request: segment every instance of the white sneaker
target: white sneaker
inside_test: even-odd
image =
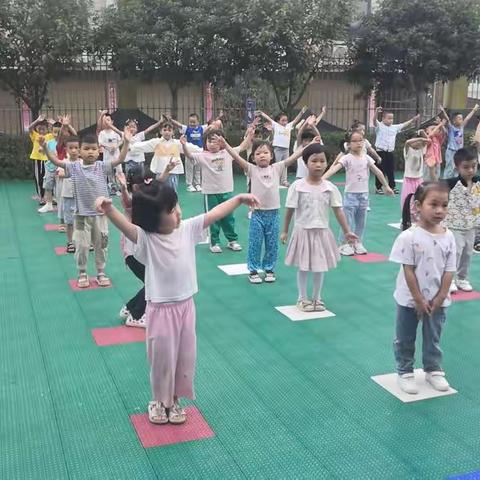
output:
[[[119,313],[119,317],[124,320],[128,319],[127,318],[130,314],[129,310],[127,308],[125,304],[121,309]]]
[[[249,282],[253,284],[261,284],[263,280],[262,279],[258,274],[257,272],[251,272],[248,277],[249,278]]]
[[[434,372],[427,372],[425,376],[426,381],[437,391],[448,391],[450,387],[448,382],[445,377],[445,373],[442,371],[436,371]]]
[[[145,313],[139,320],[133,318],[133,317],[129,312],[129,314],[126,319],[125,324],[127,326],[131,327],[146,328],[146,317]]]
[[[456,285],[458,289],[466,292],[470,292],[473,291],[473,288],[469,281],[466,279],[457,279],[456,284]]]
[[[268,283],[272,283],[276,281],[275,273],[273,271],[269,271],[265,273],[265,276],[264,281]]]
[[[218,245],[211,245],[210,247],[210,251],[213,253],[222,253],[222,249],[221,249],[220,245],[216,244]]]
[[[46,213],[51,212],[53,211],[53,207],[52,203],[46,203],[45,205],[37,210],[39,214],[40,213]]]
[[[195,187],[192,185],[188,185],[187,188],[187,192],[195,192],[197,191]]]
[[[367,212],[371,211],[371,207],[369,205],[367,208]]]
[[[197,192],[202,192],[202,188],[201,185],[197,185],[195,188]]]
[[[164,424],[168,423],[168,416],[166,410],[164,406],[161,402],[151,401],[148,405],[148,415],[150,423],[159,424]]]
[[[356,255],[363,255],[368,253],[367,249],[364,247],[362,243],[359,242],[355,244],[353,248]]]
[[[235,251],[241,251],[242,249],[241,245],[236,241],[230,241],[232,242],[228,242],[227,247],[232,250]]]
[[[453,279],[450,286],[449,293],[456,293],[458,291],[458,287],[457,287],[455,279]]]
[[[407,373],[402,375],[398,375],[397,382],[400,389],[406,393],[411,394],[417,394],[418,392],[418,388],[416,384],[415,379],[414,373]]]
[[[250,209],[247,214],[247,218],[250,219],[252,218],[252,212]]]
[[[339,251],[341,255],[346,256],[352,256],[356,253],[355,252],[353,248],[350,244],[347,243],[339,247]]]

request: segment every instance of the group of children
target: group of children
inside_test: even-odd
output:
[[[204,229],[210,228],[210,252],[221,253],[220,232],[225,233],[228,249],[242,251],[235,228],[234,210],[243,203],[250,207],[247,263],[250,283],[275,282],[279,240],[288,244],[284,263],[297,268],[297,308],[304,312],[322,311],[326,309],[321,293],[325,273],[337,265],[341,255],[367,254],[363,239],[369,202],[369,172],[374,172],[382,193],[397,194],[393,172],[395,141],[397,133],[417,118],[403,124],[393,124],[393,113],[382,111],[382,120],[376,122],[377,138],[374,150],[365,137],[365,125],[355,121],[342,144],[342,152],[329,170],[326,153],[317,125],[324,113],[311,115],[301,121],[301,114],[291,123],[283,113],[275,122],[262,112],[257,114],[272,124],[274,143],[258,138],[257,122],[248,128],[241,146],[231,147],[225,139],[219,118],[210,125],[200,125],[196,115],[191,115],[187,126],[166,118],[148,130],[159,128],[160,137],[147,140],[134,119],[127,121],[123,132],[116,131],[108,113],[102,110],[99,121],[103,127],[97,135],[86,135],[79,139],[64,116],[57,133],[49,135],[40,117],[32,127],[33,155],[42,155],[63,172],[62,199],[71,198],[68,215],[63,213],[71,246],[76,255],[79,287],[88,287],[90,281],[86,270],[89,248],[93,247],[97,272],[95,280],[101,286],[111,285],[105,269],[108,234],[107,217],[122,233],[122,248],[126,264],[145,285],[119,312],[127,325],[147,328],[147,352],[151,367],[152,400],[148,406],[149,420],[154,423],[184,423],[187,414],[178,402],[181,397],[194,398],[193,384],[196,351],[194,294],[198,291],[194,246],[205,238]],[[397,238],[390,259],[402,265],[394,296],[398,306],[396,336],[394,347],[400,388],[412,394],[417,391],[413,376],[413,360],[416,330],[419,319],[423,319],[424,368],[433,387],[442,391],[449,388],[441,367],[440,335],[452,285],[467,291],[472,289],[467,278],[475,233],[480,217],[480,179],[476,176],[477,158],[470,149],[457,149],[453,160],[459,176],[440,183],[435,169],[438,162],[438,139],[427,170],[436,181],[424,184],[417,172],[423,172],[423,155],[433,144],[433,137],[442,135],[448,119],[443,119],[405,145],[406,180],[404,187],[414,191],[404,196],[403,215],[404,232]],[[206,213],[183,221],[177,194],[178,176],[184,173],[183,155],[187,174],[187,191],[203,191]],[[289,186],[283,227],[280,233],[280,185],[287,185],[286,172],[297,161],[297,180]],[[250,194],[234,195],[233,162],[244,171],[249,181]],[[347,173],[343,200],[337,187],[327,179],[343,168]],[[109,184],[119,185],[124,215],[113,206]],[[329,225],[331,208],[341,229],[339,248]],[[297,123],[297,144],[290,156],[290,135]],[[147,173],[143,166],[146,152],[154,153]],[[313,275],[313,293],[308,296],[307,287],[309,272]],[[183,132],[179,139],[174,138],[175,126]],[[239,154],[250,149],[248,161]],[[295,223],[288,241],[291,218]],[[103,161],[98,159],[102,147]]]

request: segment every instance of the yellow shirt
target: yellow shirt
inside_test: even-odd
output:
[[[47,161],[48,159],[42,148],[39,143],[39,139],[43,136],[34,130],[30,132],[30,138],[32,142],[32,151],[30,155],[30,159],[32,160]],[[54,134],[48,133],[42,137],[44,137],[46,143],[54,138]]]

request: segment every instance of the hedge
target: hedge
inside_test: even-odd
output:
[[[0,135],[0,179],[29,179],[33,177],[33,162],[28,158],[31,150],[31,143],[28,136],[18,136]]]
[[[31,143],[27,135],[19,136],[0,135],[0,179],[28,179],[32,178],[33,172],[33,162],[28,158],[31,150]],[[323,132],[322,139],[329,149],[329,162],[331,163],[339,151],[340,142],[344,137],[344,132]],[[403,170],[404,166],[403,155],[403,145],[406,137],[400,133],[397,143],[395,152],[396,164],[396,170]],[[243,133],[230,131],[227,134],[228,141],[233,145],[238,145],[241,141],[243,137]]]

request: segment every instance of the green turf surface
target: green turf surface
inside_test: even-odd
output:
[[[291,322],[273,307],[296,302],[296,271],[283,264],[285,247],[281,246],[276,284],[249,285],[245,276],[228,277],[216,265],[245,262],[246,251],[212,255],[204,244],[196,249],[200,293],[196,296],[198,344],[198,360],[195,403],[215,433],[215,438],[143,450],[130,423],[129,414],[144,412],[150,395],[145,348],[142,343],[97,347],[91,337],[91,328],[120,325],[117,314],[122,304],[132,296],[140,284],[122,263],[118,232],[111,226],[107,270],[114,288],[72,293],[67,282],[77,274],[72,256],[55,256],[54,247],[66,244],[64,234],[43,231],[43,223],[57,223],[54,214],[37,215],[30,182],[4,182],[0,184],[0,312],[2,324],[0,404],[2,460],[0,466],[0,479],[233,479],[240,478],[305,479],[441,479],[449,475],[480,469],[480,412],[479,301],[459,303],[450,307],[443,342],[446,373],[459,394],[405,405],[369,379],[372,375],[394,372],[392,345],[394,317],[393,290],[397,266],[388,263],[362,264],[348,258],[341,261],[338,268],[326,275],[323,294],[327,307],[336,313],[336,318],[305,322]],[[370,251],[387,255],[398,231],[385,224],[399,221],[399,199],[372,196],[365,243]],[[202,195],[188,194],[179,186],[184,218],[202,212]],[[248,222],[244,206],[236,214],[240,242],[246,247]],[[471,280],[480,288],[480,255],[473,260]],[[238,192],[244,190],[244,177],[235,178]],[[332,228],[338,230],[332,215]]]

